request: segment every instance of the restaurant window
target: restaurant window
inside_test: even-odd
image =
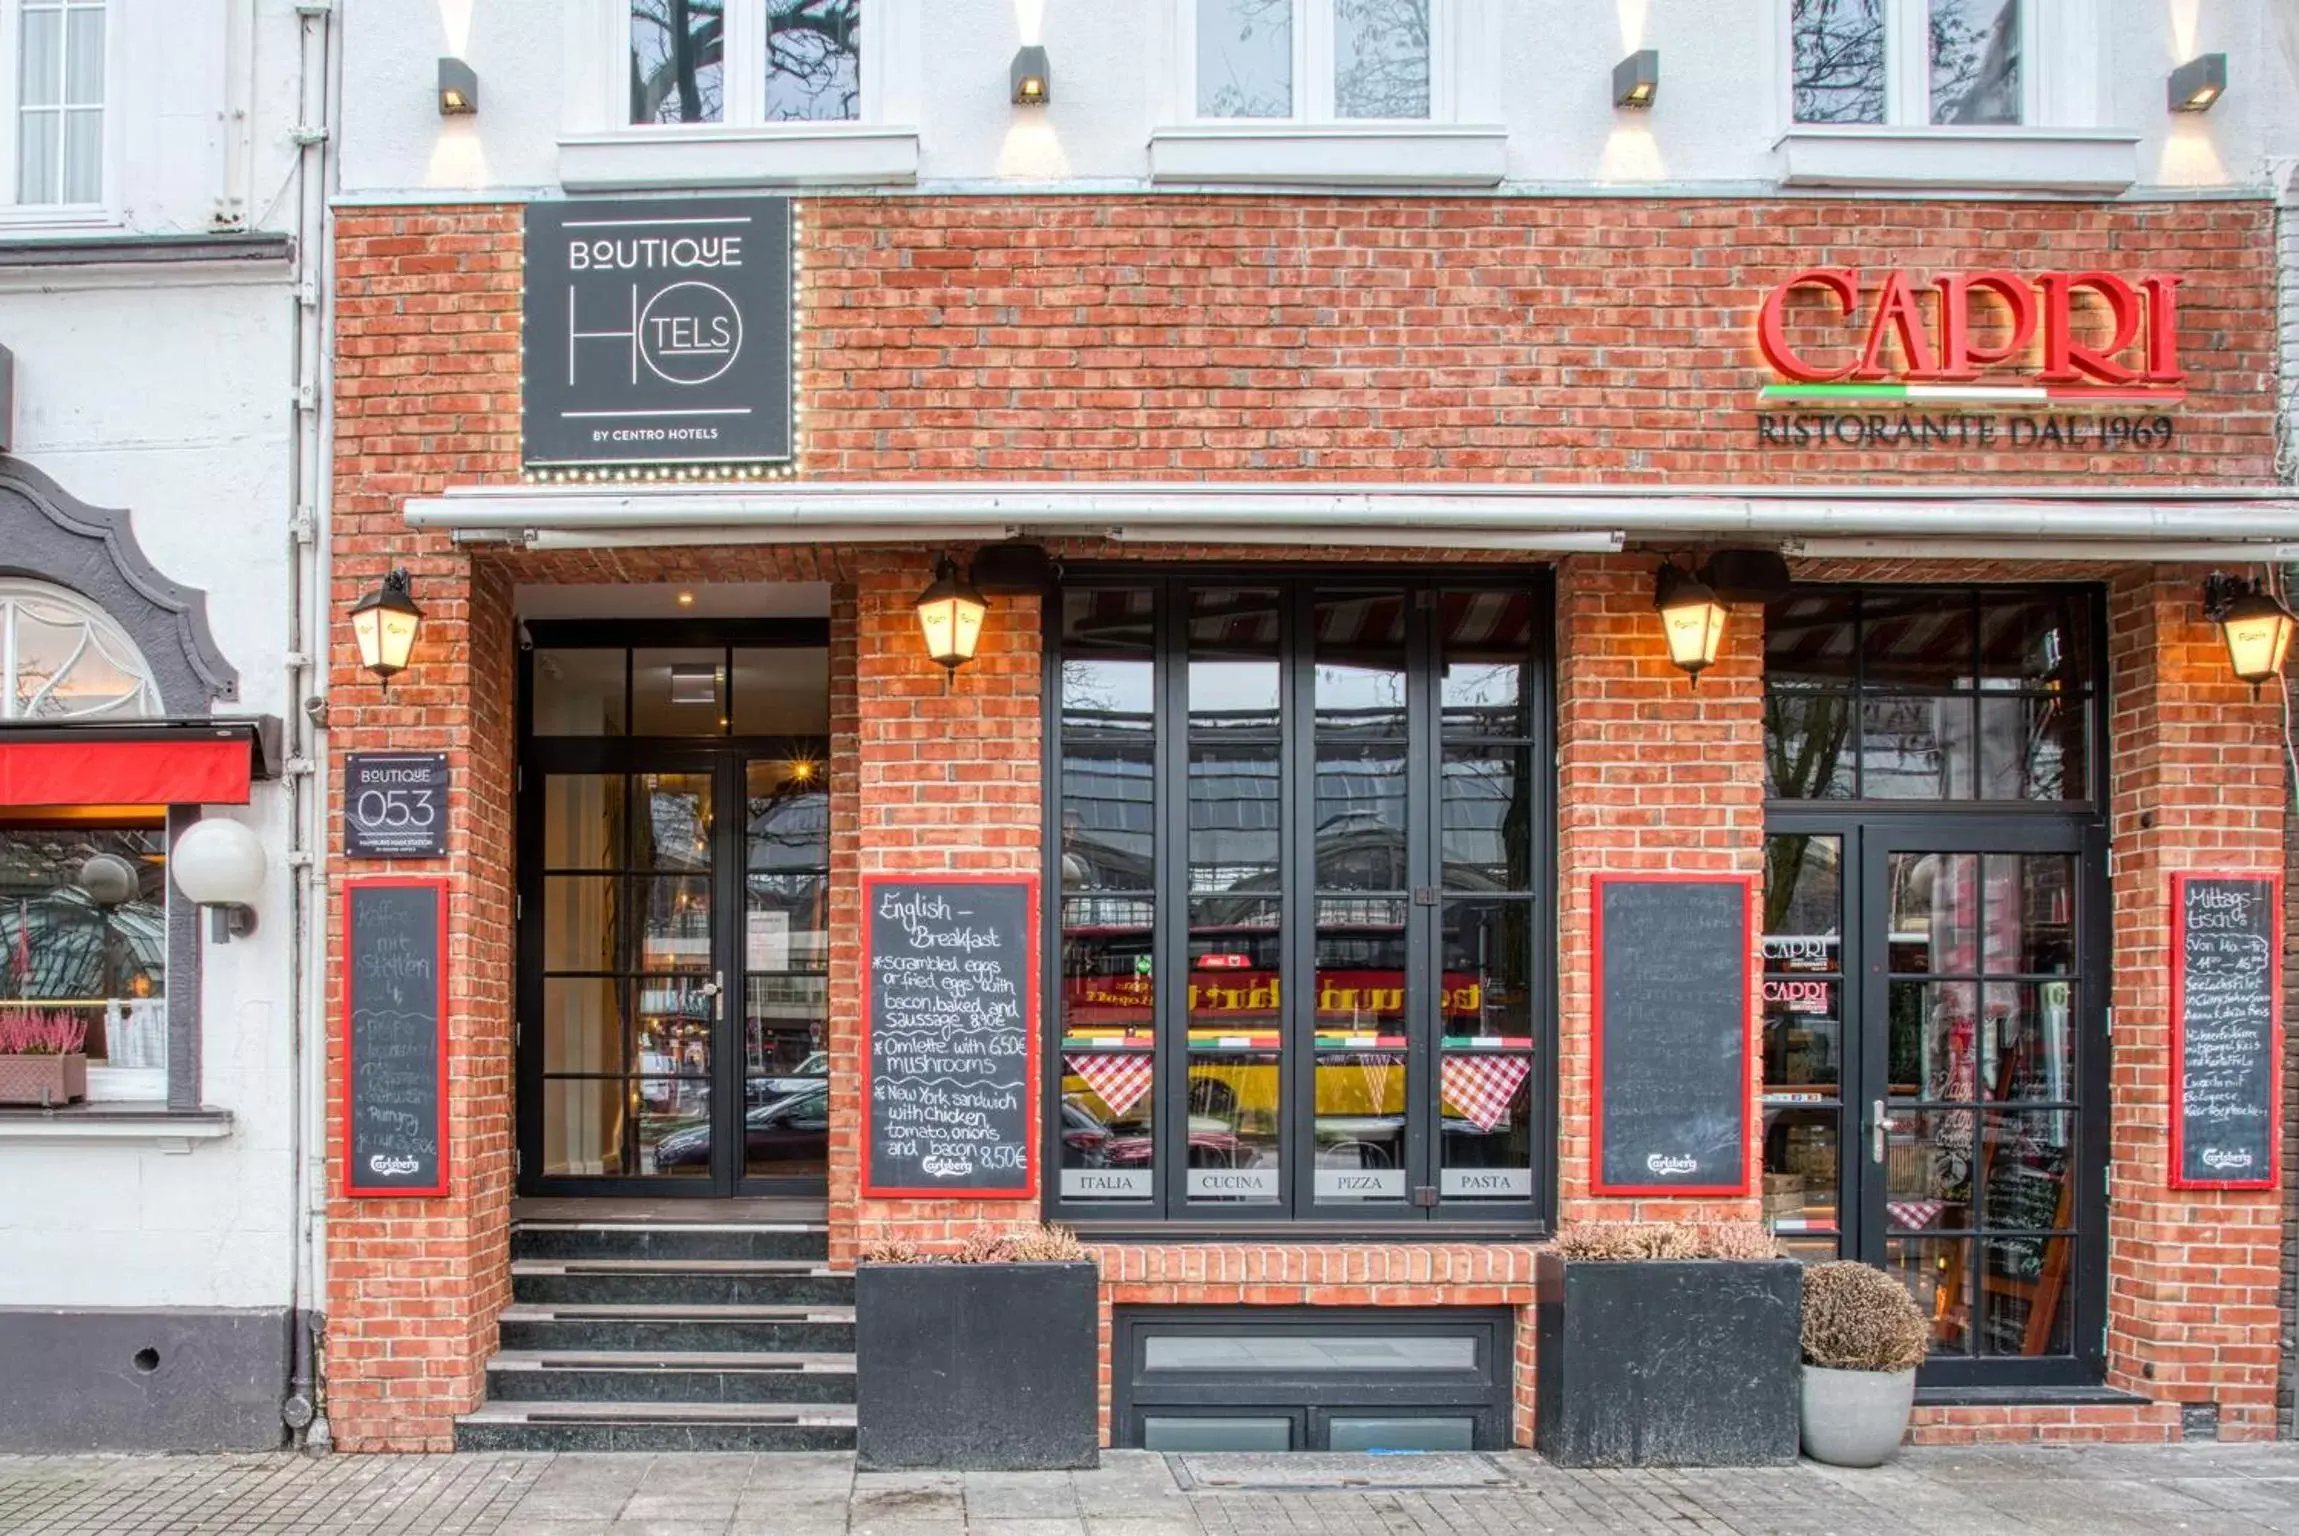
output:
[[[1969,127],[2019,125],[2034,120],[2034,12],[2040,0],[1792,0],[1792,119],[1799,124]]]
[[[1182,0],[1194,115],[1203,120],[1422,120],[1445,117],[1447,39],[1443,35],[1450,0]]]
[[[1050,611],[1056,831],[1052,1143],[1061,1149],[1050,1204],[1070,1217],[1388,1221],[1424,1218],[1531,1222],[1545,1206],[1549,1161],[1549,728],[1546,581],[1280,580],[1257,574],[1231,583],[1167,580],[1070,585]]]
[[[857,121],[863,116],[865,15],[871,0],[628,0],[627,52],[630,124],[726,124],[746,126]]]
[[[169,1030],[166,1005],[167,901],[164,817],[118,812],[102,821],[0,821],[0,1054],[55,1049],[62,1034],[88,1055],[90,1099],[164,1100]]]

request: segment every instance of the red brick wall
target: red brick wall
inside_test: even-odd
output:
[[[1915,479],[2264,481],[2271,463],[2268,211],[2261,205],[1750,204],[1166,198],[812,201],[806,212],[802,473],[819,478],[982,477],[1686,481]],[[516,207],[347,212],[339,221],[333,600],[339,615],[394,562],[413,567],[427,618],[419,665],[386,695],[357,667],[344,624],[333,631],[331,753],[397,746],[448,750],[457,782],[449,857],[429,867],[451,879],[452,1194],[441,1201],[333,1201],[328,1238],[329,1412],[346,1448],[441,1448],[476,1397],[508,1285],[512,581],[821,580],[833,583],[833,853],[834,1255],[842,1262],[887,1236],[947,1245],[976,1221],[1033,1213],[1011,1202],[858,1202],[858,873],[1039,869],[1039,647],[1034,603],[1002,602],[975,663],[947,682],[919,652],[909,603],[928,577],[930,548],[736,548],[477,556],[405,528],[407,496],[517,474],[519,219]],[[2162,1189],[2164,873],[2185,859],[2272,861],[2281,819],[2260,767],[2267,719],[2224,679],[2177,575],[2126,578],[2117,588],[2117,906],[2137,938],[2118,950],[2116,1379],[2137,1391],[2220,1401],[2231,1435],[2272,1420],[2273,1199],[2169,1197]],[[1752,312],[1760,290],[1802,263],[2071,266],[2081,254],[2180,273],[2191,388],[2177,447],[2148,457],[1766,454],[1754,442]],[[1587,1195],[1587,876],[1601,869],[1760,871],[1761,761],[1757,627],[1743,620],[1696,692],[1666,664],[1650,614],[1650,558],[1580,557],[1560,567],[1561,1214],[1746,1214],[1753,1202],[1596,1202]],[[1111,1302],[1524,1302],[1528,1247],[1173,1244],[1109,1250]],[[1982,1421],[1966,1410],[1926,1413],[1925,1435],[2165,1433],[2162,1409]],[[1073,556],[1188,557],[1080,541]],[[330,1098],[330,1155],[341,1175],[341,1082]],[[2230,812],[2215,797],[2223,757],[2236,772]],[[1429,559],[1431,554],[1358,550],[1332,558]]]

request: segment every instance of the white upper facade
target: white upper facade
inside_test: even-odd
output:
[[[347,27],[341,192],[352,201],[708,186],[914,187],[930,191],[1264,186],[1749,195],[1796,187],[1923,193],[2107,195],[2255,192],[2281,186],[2299,155],[2299,7],[2263,0],[1551,0],[339,0]],[[2206,112],[2172,112],[2166,94],[2173,70],[2206,55],[2225,55],[2225,87]],[[1659,66],[1649,109],[1616,105],[1615,66],[1650,48]],[[1045,105],[1016,104],[1010,83],[1019,48],[1042,45],[1051,76]],[[476,113],[441,114],[440,59],[460,59],[477,77]]]

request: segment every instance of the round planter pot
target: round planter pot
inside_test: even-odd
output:
[[[1834,1466],[1864,1468],[1880,1466],[1897,1452],[1912,1410],[1917,1371],[1885,1372],[1831,1369],[1806,1365],[1801,1369],[1800,1416],[1803,1454],[1814,1460]]]

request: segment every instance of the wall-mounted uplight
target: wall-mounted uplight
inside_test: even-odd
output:
[[[2227,81],[2227,56],[2223,53],[2212,53],[2199,56],[2175,68],[2167,79],[2167,106],[2172,112],[2197,113],[2208,111],[2225,92]]]
[[[1650,109],[1657,94],[1658,74],[1658,55],[1656,49],[1642,49],[1621,60],[1612,72],[1615,107],[1639,110]]]
[[[2280,675],[2299,620],[2270,594],[2248,579],[2215,573],[2206,578],[2203,591],[2204,615],[2220,627],[2235,676],[2252,685],[2255,697],[2262,685]]]
[[[935,579],[916,599],[916,608],[928,656],[952,672],[974,656],[987,607],[986,600],[967,578],[961,576],[953,559],[945,553],[937,562]]]
[[[422,612],[411,596],[411,576],[403,567],[392,570],[378,587],[364,595],[351,609],[350,618],[363,666],[388,686],[388,680],[406,669],[421,626]]]
[[[1719,652],[1728,607],[1699,575],[1664,561],[1656,575],[1654,605],[1660,616],[1671,662],[1687,673],[1696,687],[1699,674],[1714,663]]]
[[[442,116],[474,115],[478,109],[478,84],[475,70],[459,57],[443,56],[437,60],[437,94],[438,110]]]
[[[1050,101],[1050,67],[1047,49],[1041,45],[1024,45],[1015,55],[1010,69],[1011,99],[1016,105],[1044,105]]]

